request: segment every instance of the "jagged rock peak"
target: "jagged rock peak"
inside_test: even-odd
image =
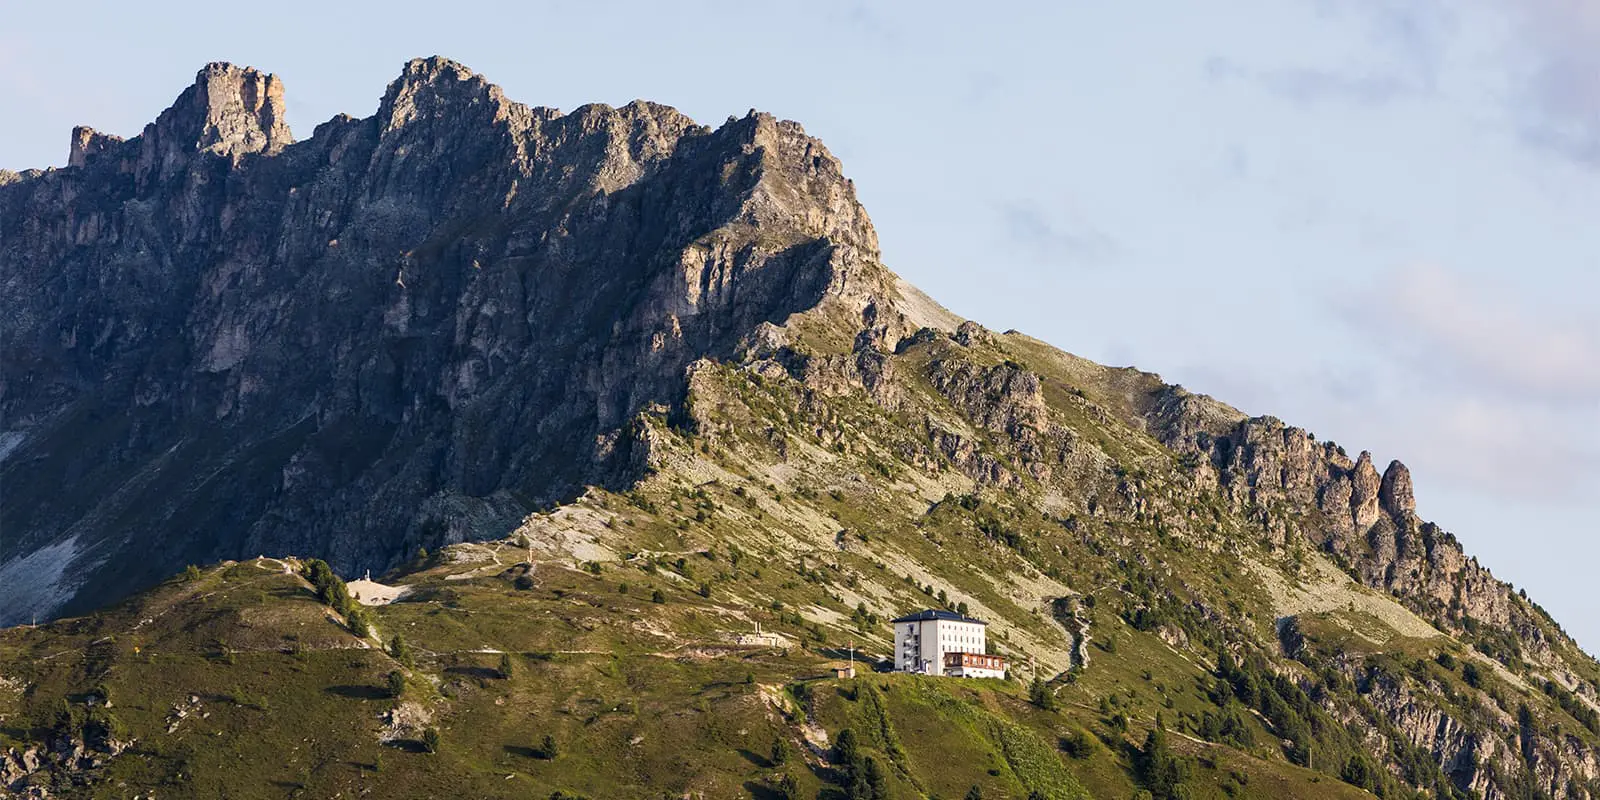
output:
[[[390,83],[380,104],[379,117],[381,128],[386,132],[400,128],[416,120],[436,115],[440,109],[460,103],[501,103],[504,98],[500,89],[461,63],[439,56],[413,59],[406,64],[399,77]]]
[[[1395,460],[1390,463],[1383,476],[1380,491],[1380,500],[1384,509],[1390,516],[1400,519],[1415,515],[1416,509],[1412,479],[1409,470],[1402,462]]]
[[[77,126],[72,130],[68,163],[68,167],[82,167],[93,157],[113,148],[125,140],[115,135],[101,133],[87,126]]]
[[[173,106],[161,114],[145,132],[147,143],[167,152],[178,150],[196,150],[234,158],[253,153],[275,154],[294,141],[285,117],[283,84],[278,76],[223,62],[213,62],[197,72],[195,83],[181,94]]]
[[[1372,454],[1364,450],[1360,455],[1352,473],[1353,490],[1351,502],[1354,523],[1358,531],[1365,531],[1378,521],[1380,514],[1380,498],[1382,481],[1373,463]]]

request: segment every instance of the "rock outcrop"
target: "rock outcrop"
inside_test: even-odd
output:
[[[92,607],[193,563],[265,552],[321,552],[343,570],[382,569],[419,547],[507,532],[530,510],[593,484],[624,483],[646,466],[633,418],[648,405],[681,399],[687,366],[700,357],[732,354],[758,326],[813,311],[857,330],[867,307],[885,308],[877,327],[892,333],[894,278],[878,265],[877,238],[837,160],[797,125],[755,112],[712,130],[661,104],[588,105],[569,113],[520,105],[464,66],[437,57],[409,62],[370,118],[336,117],[295,143],[283,118],[283,84],[273,75],[220,63],[207,66],[169,109],[127,142],[83,127],[72,132],[70,168],[18,176],[0,189],[0,284],[4,437],[0,623]]]

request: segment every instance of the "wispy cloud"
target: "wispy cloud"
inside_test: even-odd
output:
[[[1485,490],[1541,499],[1586,498],[1600,482],[1600,324],[1577,313],[1566,317],[1438,266],[1415,266],[1398,270],[1381,283],[1345,299],[1341,311],[1391,362],[1397,374],[1423,388],[1429,407],[1403,411],[1393,422],[1393,440],[1426,455],[1432,469]]]
[[[1600,324],[1590,315],[1573,314],[1568,317],[1535,311],[1529,303],[1472,283],[1456,273],[1437,266],[1421,265],[1400,269],[1380,286],[1373,287],[1359,296],[1349,310],[1392,345],[1412,358],[1417,366],[1443,378],[1499,391],[1511,397],[1559,405],[1578,404],[1600,409]]]
[[[1453,0],[1448,5],[1438,0],[1309,0],[1318,12],[1328,16],[1358,16],[1365,20],[1370,41],[1394,62],[1410,65],[1409,73],[1430,83],[1470,17],[1475,28],[1500,31],[1491,52],[1470,54],[1503,75],[1506,86],[1503,99],[1512,129],[1525,144],[1595,167],[1600,167],[1600,3],[1593,0]]]
[[[1365,106],[1379,106],[1422,92],[1424,88],[1398,74],[1385,72],[1361,73],[1345,73],[1329,69],[1309,67],[1254,68],[1223,57],[1214,57],[1205,64],[1208,76],[1217,81],[1238,80],[1257,84],[1272,94],[1300,105],[1310,105],[1331,102],[1347,102]]]
[[[1088,264],[1100,264],[1112,257],[1118,249],[1116,242],[1110,237],[1088,224],[1051,211],[1036,203],[1013,201],[998,205],[997,209],[1002,235],[1009,241],[1018,244],[1042,260],[1053,262]]]
[[[1600,166],[1600,4],[1589,0],[1497,0],[1514,22],[1519,41],[1518,75],[1521,87],[1511,98],[1519,129],[1526,141],[1593,166]]]

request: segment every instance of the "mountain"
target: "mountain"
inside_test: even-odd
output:
[[[5,487],[0,526],[17,533],[0,545],[4,622],[89,609],[150,585],[186,564],[267,552],[318,552],[346,571],[387,568],[419,548],[505,533],[530,510],[573,495],[584,485],[624,486],[640,474],[639,412],[682,400],[686,366],[703,357],[729,357],[758,326],[822,304],[859,310],[897,294],[892,276],[877,266],[877,240],[836,160],[796,125],[755,113],[712,131],[661,105],[587,106],[568,114],[518,105],[462,66],[439,58],[411,62],[368,119],[335,118],[297,144],[284,123],[282,83],[257,71],[215,63],[138,137],[125,141],[81,127],[73,132],[70,168],[23,176],[0,193],[4,353]]]
[[[1452,536],[1419,516],[1407,468],[1376,463],[1271,417],[1255,417],[1137,370],[1098,366],[1016,332],[997,333],[955,317],[884,268],[871,225],[838,161],[796,124],[753,113],[712,130],[653,103],[559,111],[521,106],[463,66],[438,58],[410,62],[369,119],[336,118],[296,143],[283,122],[282,84],[258,71],[215,63],[137,138],[74,130],[68,169],[0,175],[0,291],[11,313],[1,320],[0,606],[8,623],[95,612],[0,635],[0,787],[72,795],[135,787],[168,796],[463,792],[473,795],[956,797],[975,785],[984,796],[1103,797],[1600,797],[1600,667],[1537,605],[1467,556]],[[880,663],[893,649],[885,619],[931,605],[980,616],[1016,680],[967,682],[901,675],[814,679],[842,656]],[[326,559],[339,574],[377,573],[405,594],[391,604],[352,606],[325,566],[288,557]]]

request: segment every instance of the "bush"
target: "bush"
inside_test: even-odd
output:
[[[659,604],[662,604],[666,602],[666,595],[659,589],[652,590],[651,598],[651,602]]]
[[[347,625],[351,633],[358,638],[365,639],[370,633],[370,625],[367,614],[361,606],[353,606],[347,616]]]
[[[802,796],[798,783],[792,775],[785,773],[779,781],[777,787],[777,793],[781,800],[801,800]]]
[[[1035,676],[1030,686],[1029,693],[1030,702],[1041,710],[1050,711],[1056,710],[1056,699],[1049,687],[1041,678]]]
[[[303,566],[302,573],[307,580],[313,584],[319,600],[340,614],[348,617],[353,607],[346,585],[333,571],[328,563],[320,559],[312,559]]]
[[[1159,726],[1150,731],[1143,746],[1134,759],[1135,772],[1140,782],[1157,800],[1176,800],[1185,794],[1181,786],[1188,773],[1188,764],[1171,751],[1167,743],[1165,731]]]
[[[1094,738],[1083,730],[1075,730],[1060,739],[1059,744],[1061,750],[1074,759],[1085,759],[1090,757],[1094,750]]]
[[[441,742],[441,737],[439,731],[433,727],[429,727],[424,730],[422,738],[422,743],[425,750],[429,753],[437,753]]]
[[[408,644],[399,633],[392,637],[388,646],[388,651],[390,655],[403,665],[409,668],[413,665],[414,661],[413,655]]]
[[[390,697],[396,699],[401,698],[404,693],[406,683],[404,674],[397,670],[389,672],[386,679],[386,687]]]
[[[191,564],[186,567],[183,574],[184,581],[190,583],[197,581],[201,576],[201,572],[197,566]]]
[[[787,741],[783,737],[778,737],[773,742],[770,752],[769,760],[775,766],[780,766],[788,762],[790,751],[790,747]]]
[[[512,677],[514,670],[514,662],[510,653],[501,653],[498,666],[498,670],[499,676],[503,679],[508,679]]]
[[[535,756],[544,760],[554,760],[559,756],[560,752],[559,746],[553,735],[546,734],[534,751]]]

